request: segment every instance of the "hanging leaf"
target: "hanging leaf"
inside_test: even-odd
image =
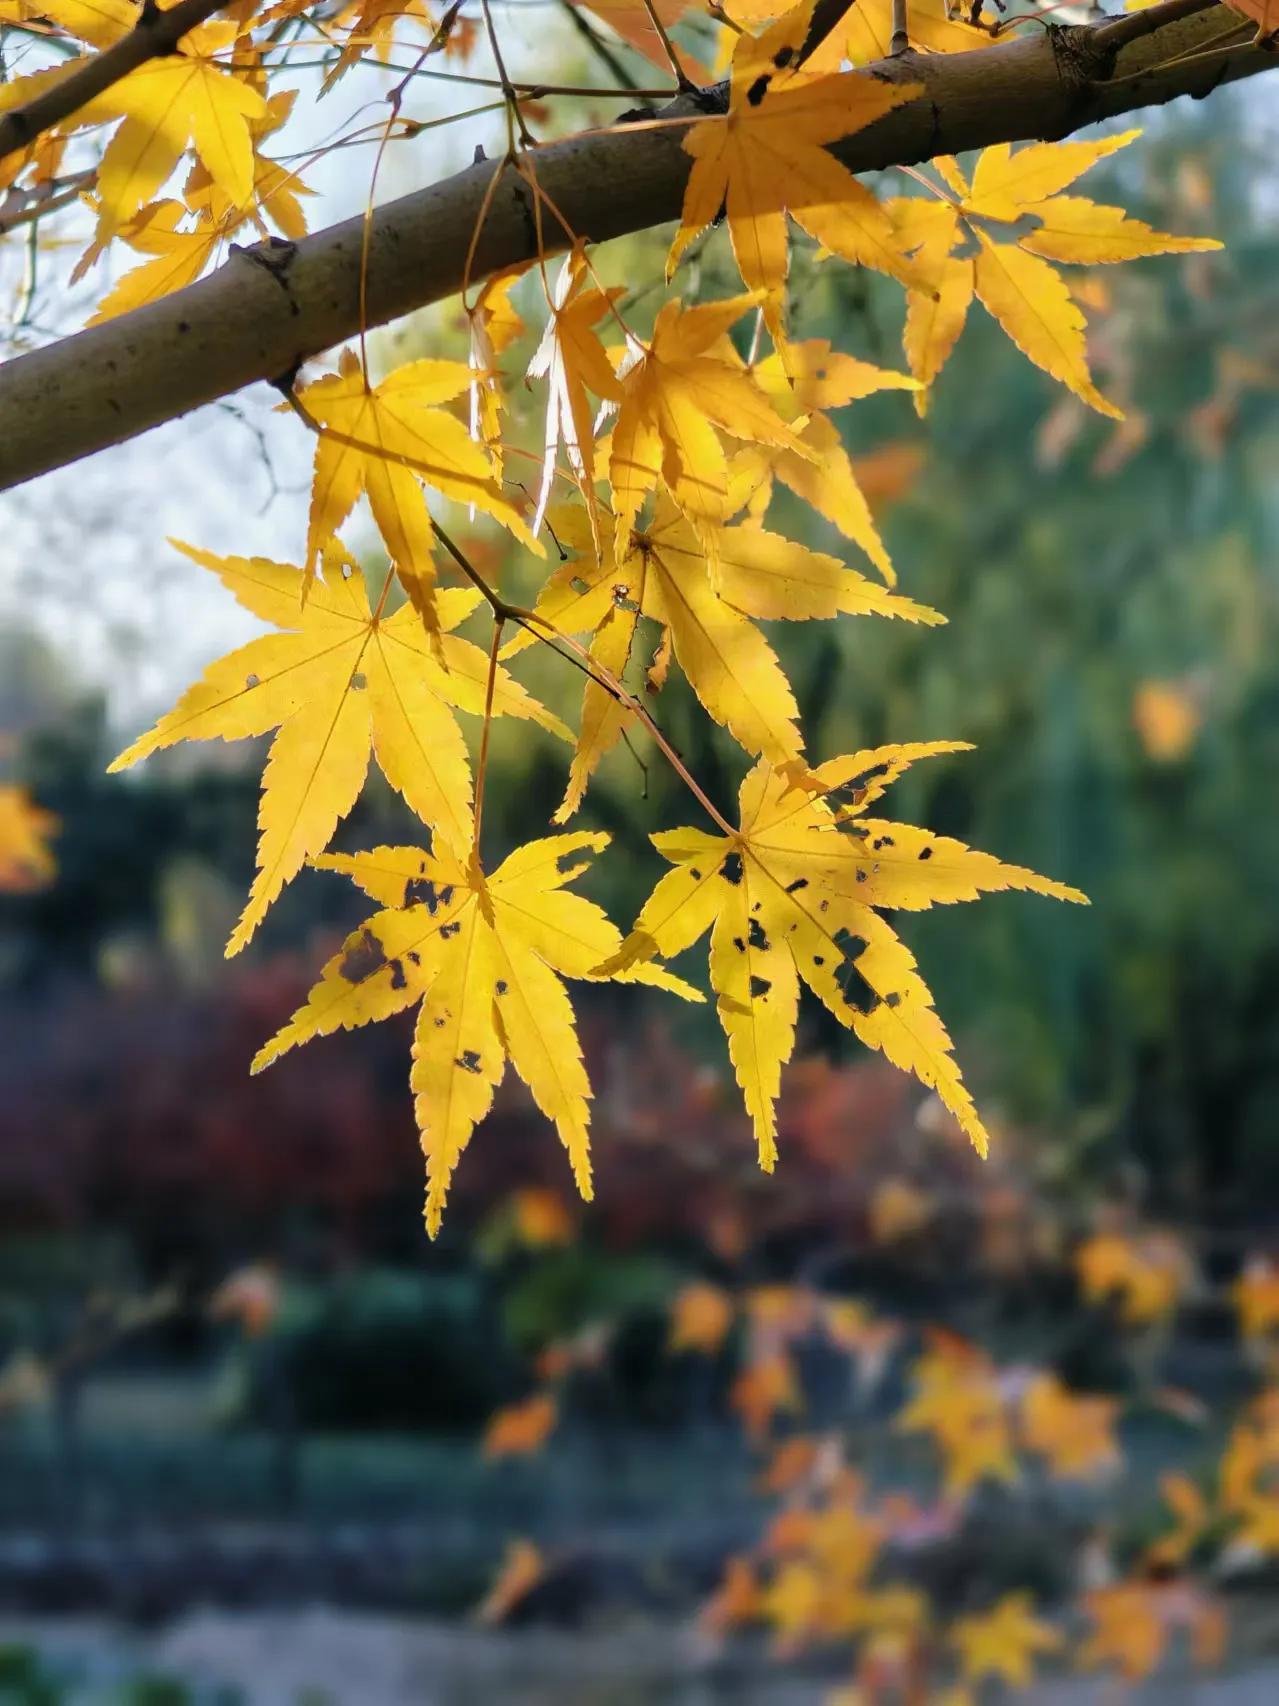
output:
[[[266,763],[259,817],[258,869],[246,908],[227,945],[231,955],[247,944],[271,903],[307,860],[322,851],[359,796],[372,750],[385,776],[444,844],[464,851],[473,837],[470,760],[453,708],[482,713],[489,665],[483,650],[449,632],[475,608],[479,594],[455,589],[438,596],[442,636],[437,655],[412,608],[406,605],[389,618],[372,614],[362,572],[340,548],[331,547],[304,607],[302,571],[262,559],[222,558],[179,544],[190,558],[215,574],[247,610],[287,631],[263,636],[214,663],[168,714],[113,762],[111,771],[126,768],[151,753],[185,740],[240,739],[279,728]],[[569,732],[501,669],[494,680],[493,712],[533,720],[564,739]]]
[[[594,966],[617,951],[621,936],[597,905],[565,890],[610,838],[599,832],[563,835],[518,847],[490,878],[474,862],[443,849],[433,855],[405,846],[322,858],[319,867],[344,872],[382,906],[328,963],[306,1003],[254,1059],[255,1072],[314,1037],[387,1017],[421,1002],[414,1039],[411,1081],[427,1169],[426,1227],[433,1237],[439,1228],[450,1179],[475,1126],[486,1115],[509,1060],[561,1137],[583,1198],[592,1195],[588,1131],[591,1092],[563,977],[595,978]],[[635,966],[617,975],[652,983],[694,1001],[703,998],[681,980],[652,967]]]
[[[917,909],[976,898],[983,891],[1018,888],[1086,904],[1080,892],[919,828],[868,818],[865,810],[915,759],[963,749],[958,742],[885,747],[828,762],[811,773],[820,794],[790,785],[785,775],[762,762],[745,778],[740,791],[740,830],[728,837],[685,828],[656,834],[653,843],[674,868],[658,884],[617,957],[599,968],[608,973],[682,952],[711,929],[710,973],[734,1068],[756,1130],[761,1166],[770,1171],[776,1161],[775,1111],[782,1066],[792,1053],[801,978],[843,1025],[935,1091],[983,1155],[989,1140],[952,1056],[952,1045],[912,956],[876,908]]]

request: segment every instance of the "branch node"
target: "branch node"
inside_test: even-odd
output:
[[[300,309],[292,294],[288,274],[297,252],[297,244],[291,240],[273,235],[255,245],[247,246],[230,243],[230,255],[242,258],[266,271],[280,286],[289,301],[291,312],[296,318],[300,313]]]

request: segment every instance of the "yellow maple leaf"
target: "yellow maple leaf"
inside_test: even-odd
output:
[[[775,1633],[775,1649],[779,1655],[792,1655],[806,1642],[824,1631],[825,1609],[829,1591],[820,1569],[811,1560],[798,1558],[784,1561],[762,1596],[760,1609],[761,1617],[771,1625]]]
[[[1262,1256],[1254,1256],[1248,1260],[1232,1289],[1240,1330],[1245,1338],[1258,1339],[1275,1333],[1279,1326],[1279,1266]]]
[[[514,1230],[520,1242],[527,1247],[541,1249],[570,1244],[574,1236],[574,1221],[568,1206],[558,1192],[541,1187],[530,1186],[514,1194],[511,1205]]]
[[[1193,748],[1203,722],[1203,708],[1200,697],[1187,682],[1150,679],[1140,683],[1132,697],[1132,721],[1147,754],[1158,763],[1171,764],[1182,760]]]
[[[857,0],[805,61],[812,70],[837,70],[845,59],[859,66],[889,57],[894,27],[892,0]],[[910,45],[913,50],[934,53],[964,52],[992,45],[995,38],[986,30],[962,19],[958,0],[912,0],[905,15]],[[776,18],[787,9],[777,0],[734,0],[731,14],[738,25],[762,23]]]
[[[483,1626],[500,1625],[540,1582],[545,1577],[546,1565],[542,1553],[531,1541],[517,1539],[508,1543],[506,1554],[499,1572],[484,1599],[475,1611],[475,1619]]]
[[[713,1354],[720,1348],[733,1324],[735,1308],[732,1298],[721,1288],[706,1282],[691,1282],[678,1292],[672,1303],[668,1347],[673,1351],[685,1350]]]
[[[962,1497],[983,1479],[1015,1480],[1018,1474],[1007,1410],[996,1372],[985,1352],[963,1340],[934,1329],[929,1350],[911,1366],[913,1394],[896,1418],[895,1427],[900,1431],[930,1433],[943,1459],[945,1490],[950,1497]]]
[[[1084,1606],[1093,1628],[1078,1652],[1078,1662],[1082,1668],[1115,1667],[1128,1682],[1139,1682],[1152,1674],[1159,1664],[1168,1636],[1154,1589],[1141,1582],[1121,1582],[1092,1590],[1085,1597]]]
[[[208,21],[186,32],[174,53],[149,59],[73,110],[57,127],[64,136],[90,126],[118,123],[98,163],[99,237],[106,241],[161,189],[189,147],[232,205],[246,208],[254,198],[255,130],[267,116],[267,101],[246,75],[221,63],[237,42],[241,27],[233,21]],[[102,0],[102,4],[63,0],[41,10],[41,16],[54,16],[67,32],[99,48],[108,48],[136,27],[142,8],[125,0]],[[31,99],[82,71],[89,59],[82,56],[6,84],[0,92],[0,112]]]
[[[1101,1396],[1072,1394],[1055,1375],[1046,1373],[1036,1377],[1021,1396],[1019,1416],[1022,1446],[1044,1458],[1053,1476],[1092,1478],[1119,1465],[1120,1455],[1114,1431],[1119,1407],[1115,1400]]]
[[[122,118],[104,152],[97,171],[101,235],[109,236],[157,193],[190,145],[230,204],[243,208],[253,200],[255,181],[253,125],[266,116],[266,99],[250,83],[218,61],[235,42],[240,27],[234,22],[209,21],[184,36],[177,53],[147,61],[75,114],[75,124]]]
[[[542,1449],[558,1421],[558,1407],[555,1397],[549,1393],[537,1393],[523,1402],[501,1409],[492,1416],[486,1429],[483,1445],[483,1455],[490,1459],[522,1455],[533,1455]]]
[[[827,340],[813,339],[788,345],[784,363],[776,352],[749,370],[783,416],[794,424],[806,454],[802,455],[785,446],[746,445],[732,461],[732,507],[744,503],[750,517],[762,520],[769,505],[775,476],[862,549],[889,585],[895,584],[895,573],[860,482],[835,425],[824,413],[885,389],[919,391],[919,381],[905,374],[878,368],[831,348]]]
[[[801,978],[843,1026],[934,1090],[983,1154],[988,1138],[951,1053],[952,1044],[910,953],[876,908],[917,909],[976,898],[984,890],[1020,888],[1082,903],[1080,892],[923,829],[869,818],[865,809],[916,759],[963,748],[955,742],[889,746],[830,761],[812,772],[812,794],[766,763],[759,763],[741,784],[739,830],[720,837],[690,828],[659,833],[651,839],[674,868],[661,879],[628,937],[617,967],[680,953],[711,929],[710,975],[736,1075],[755,1127],[761,1164],[770,1171],[776,1159],[775,1112],[781,1068],[792,1052]]]
[[[28,893],[48,885],[56,876],[57,864],[48,842],[60,826],[59,817],[37,805],[26,788],[15,784],[0,784],[0,892]]]
[[[543,586],[535,606],[538,616],[564,634],[592,632],[591,658],[619,679],[630,655],[639,618],[649,618],[662,626],[680,666],[705,709],[747,749],[782,767],[797,759],[802,749],[795,700],[776,655],[752,619],[802,620],[864,613],[935,625],[944,620],[937,612],[876,585],[836,559],[753,525],[728,526],[719,531],[713,570],[696,531],[669,499],[659,495],[650,523],[631,531],[621,557],[608,536],[596,555],[582,511],[558,511],[553,519],[558,540],[581,554],[555,572]],[[565,820],[580,804],[591,773],[634,717],[599,680],[585,686],[581,729],[567,792],[556,821]],[[526,633],[510,643],[506,656],[532,642]]]
[[[156,300],[197,280],[227,235],[222,227],[206,220],[187,230],[178,229],[188,212],[182,203],[169,200],[148,204],[123,225],[116,235],[131,247],[153,258],[125,273],[102,300],[86,323],[91,326]]]
[[[465,364],[428,358],[400,366],[375,386],[368,385],[355,353],[344,351],[336,374],[322,377],[298,392],[298,403],[319,428],[308,527],[306,573],[310,577],[324,545],[333,538],[363,491],[405,590],[429,627],[434,629],[433,599],[432,522],[420,484],[491,514],[540,556],[544,553],[494,479],[491,459],[483,446],[474,442],[461,421],[438,405],[467,392],[476,375]]]
[[[653,22],[654,15],[668,32],[690,8],[691,0],[569,0],[573,5],[589,11],[602,20],[623,40],[665,73],[671,68],[666,48]],[[686,75],[695,82],[704,83],[711,80],[706,68],[685,49],[679,48],[679,58]]]
[[[522,335],[526,325],[510,301],[510,292],[527,269],[522,264],[492,275],[483,285],[473,305],[464,305],[470,333],[469,359],[473,371],[470,389],[470,430],[472,438],[485,446],[490,455],[495,478],[501,479],[503,460],[500,426],[505,397],[497,364],[499,355]]]
[[[547,380],[547,405],[543,477],[532,531],[539,532],[553,484],[558,446],[563,443],[571,472],[583,496],[597,545],[599,528],[594,451],[594,411],[587,393],[589,387],[601,400],[620,401],[620,384],[594,327],[624,290],[619,287],[603,290],[591,283],[583,246],[579,242],[564,260],[549,302],[550,310],[543,337],[528,367],[528,376]]]
[[[738,361],[726,359],[713,348],[757,299],[748,295],[684,309],[676,297],[662,306],[647,345],[633,339],[621,377],[622,397],[612,435],[609,471],[615,519],[615,548],[622,553],[644,499],[660,479],[710,549],[714,548],[714,533],[729,513],[728,467],[719,432],[737,439],[792,449],[802,457],[811,454]]]
[[[912,252],[931,289],[910,293],[904,342],[909,367],[925,387],[937,376],[961,331],[974,294],[1026,356],[1102,414],[1122,420],[1122,412],[1096,389],[1088,369],[1084,318],[1065,281],[1049,262],[1094,266],[1149,255],[1220,249],[1219,241],[1160,233],[1119,209],[1060,194],[1096,163],[1132,142],[1141,132],[1135,130],[1089,142],[1034,143],[1013,151],[1008,143],[988,148],[980,155],[970,183],[955,160],[945,155],[931,162],[945,179],[947,198],[931,202],[913,198],[888,204],[903,246]]]
[[[699,118],[683,139],[683,149],[695,160],[685,191],[680,227],[667,258],[668,280],[688,246],[725,208],[734,255],[747,289],[761,293],[765,317],[775,340],[782,340],[788,255],[787,214],[830,252],[916,283],[919,277],[903,252],[891,219],[872,193],[828,152],[827,145],[860,129],[921,92],[920,85],[887,83],[855,72],[815,75],[796,61],[810,27],[815,0],[804,0],[760,36],[741,35],[734,50],[728,112]]]
[[[1146,1556],[1150,1564],[1163,1569],[1175,1569],[1184,1564],[1209,1531],[1213,1518],[1210,1506],[1202,1491],[1188,1475],[1179,1472],[1164,1474],[1159,1481],[1161,1496],[1172,1513],[1175,1526],[1171,1532],[1160,1537],[1148,1550]]]
[[[753,1359],[739,1374],[730,1389],[729,1403],[742,1418],[750,1437],[758,1443],[765,1439],[775,1416],[784,1411],[795,1412],[802,1408],[802,1396],[794,1364],[783,1351]]]
[[[327,855],[314,863],[348,875],[383,908],[347,938],[293,1018],[256,1054],[254,1073],[311,1038],[388,1017],[420,1002],[410,1079],[427,1167],[426,1224],[432,1237],[438,1230],[451,1175],[475,1127],[488,1111],[508,1058],[562,1138],[583,1198],[592,1196],[588,1138],[590,1090],[563,977],[594,979],[596,966],[619,946],[620,934],[597,905],[565,889],[609,839],[605,833],[577,833],[530,842],[516,849],[491,876],[441,845],[432,855],[412,847],[386,847],[355,855]],[[680,979],[647,967],[619,975],[657,985],[695,1001],[703,998]]]
[[[1061,1633],[1033,1615],[1031,1595],[1023,1591],[1006,1594],[987,1612],[957,1619],[951,1627],[950,1640],[959,1653],[964,1679],[975,1682],[987,1678],[1000,1678],[1013,1688],[1028,1688],[1032,1682],[1037,1655],[1058,1650],[1064,1643]]]
[[[801,1435],[792,1435],[776,1446],[771,1459],[756,1483],[761,1492],[776,1494],[792,1492],[810,1480],[821,1459],[821,1445],[816,1439]],[[800,1507],[790,1506],[786,1511],[795,1511]]]
[[[1133,1239],[1116,1232],[1100,1232],[1084,1241],[1075,1251],[1075,1265],[1083,1293],[1089,1302],[1100,1303],[1112,1297],[1117,1300],[1122,1321],[1133,1326],[1147,1326],[1170,1315],[1189,1283],[1185,1250],[1168,1236],[1154,1233]]]
[[[101,225],[70,275],[73,284],[101,258],[114,240],[153,257],[120,278],[86,323],[95,324],[160,298],[196,280],[229,239],[248,223],[267,236],[267,218],[289,238],[299,239],[308,229],[300,198],[312,194],[292,169],[254,154],[254,201],[244,208],[230,201],[200,160],[194,164],[184,183],[182,201],[170,199],[145,204],[113,232],[104,235]],[[269,97],[262,117],[251,124],[255,145],[285,122],[293,106],[296,90]]]
[[[730,1629],[756,1619],[760,1614],[764,1595],[750,1559],[731,1555],[726,1563],[722,1582],[700,1613],[698,1622],[701,1630],[710,1636],[720,1636]]]
[[[227,946],[229,955],[245,946],[273,901],[309,858],[322,851],[360,793],[372,749],[385,776],[441,841],[461,851],[469,846],[473,831],[470,765],[453,707],[483,713],[489,659],[478,646],[446,631],[436,653],[408,604],[390,617],[373,616],[361,570],[339,549],[329,549],[324,573],[304,607],[302,571],[263,559],[223,558],[179,544],[189,558],[216,575],[246,609],[286,631],[261,636],[215,663],[160,721],[115,760],[110,770],[124,769],[153,752],[185,740],[244,738],[280,728],[267,758],[259,816],[258,869],[246,908]],[[501,670],[494,685],[493,713],[531,719],[563,738],[569,732]],[[479,594],[456,588],[439,596],[441,627],[453,628],[475,608]]]
[[[911,49],[932,53],[968,52],[993,45],[995,39],[989,32],[962,20],[959,6],[949,7],[946,0],[911,0],[906,12],[906,25]],[[864,64],[890,56],[894,22],[892,0],[859,0],[847,13],[847,33],[831,32],[834,38],[841,41],[848,58],[855,64]]]
[[[405,21],[416,22],[432,42],[442,48],[446,43],[438,35],[435,21],[423,0],[354,0],[353,4],[341,6],[334,22],[347,30],[342,50],[335,64],[326,72],[321,93],[327,93],[349,68],[361,60],[371,48],[375,57],[384,63],[388,61],[395,44],[396,27]],[[267,12],[266,19],[284,14],[305,11],[305,0],[289,0],[289,5]]]

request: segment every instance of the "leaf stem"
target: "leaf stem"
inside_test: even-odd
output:
[[[672,41],[658,13],[653,0],[643,0],[644,8],[652,28],[659,39],[681,93],[697,93],[698,89],[684,70]]]
[[[485,789],[490,749],[493,704],[498,657],[506,617],[501,612],[495,612],[487,673],[481,742],[478,760],[475,792],[473,852],[476,864],[480,865],[480,842]]]
[[[490,605],[498,627],[509,620],[527,631],[562,657],[572,662],[635,716],[647,730],[673,769],[719,829],[730,836],[736,833],[698,783],[643,703],[610,671],[598,663],[575,637],[565,634],[535,611],[511,604],[502,599],[470,562],[460,548],[433,518],[436,535],[459,567]],[[479,783],[477,783],[477,819],[479,814]]]
[[[896,57],[910,50],[907,0],[892,0],[891,13],[891,34],[889,46],[889,57]]]

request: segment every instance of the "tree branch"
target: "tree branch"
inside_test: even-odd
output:
[[[134,27],[105,51],[70,63],[62,76],[29,101],[0,116],[0,160],[34,142],[38,136],[74,115],[78,110],[147,61],[173,53],[180,38],[226,4],[228,0],[182,0],[170,9],[161,10],[152,2],[143,4]]]
[[[359,330],[362,216],[290,244],[277,240],[235,252],[218,272],[166,298],[16,359],[0,368],[0,491],[20,484],[259,381],[288,382],[303,361],[341,342]],[[1007,141],[1058,138],[1093,122],[1187,94],[1202,98],[1224,83],[1279,65],[1279,56],[1259,44],[1221,47],[1222,21],[1236,15],[1219,6],[1185,17],[1185,0],[1140,15],[1166,21],[1115,47],[1106,39],[1107,26],[1050,27],[977,52],[942,56],[907,54],[872,65],[871,74],[888,81],[923,83],[925,93],[835,146],[836,155],[853,171],[876,170]],[[473,280],[535,257],[538,232],[527,183],[504,163],[485,162],[375,210],[368,249],[367,324],[374,327],[458,292],[477,217],[496,172],[501,174],[471,259]],[[678,218],[690,163],[680,146],[683,126],[625,125],[572,137],[536,150],[537,181],[577,234],[596,243]],[[547,253],[567,249],[571,237],[546,215],[541,220]],[[680,98],[663,115],[678,120],[696,114],[690,99]]]

